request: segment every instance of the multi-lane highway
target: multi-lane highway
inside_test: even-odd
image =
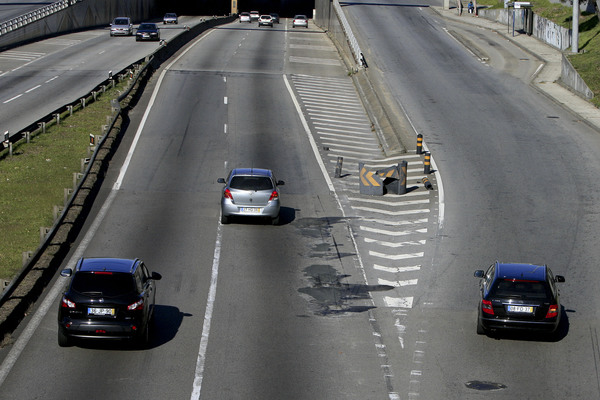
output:
[[[492,33],[449,24],[430,10],[407,3],[366,2],[346,7],[373,71],[381,73],[390,97],[402,106],[417,133],[423,133],[435,160],[434,191],[423,189],[423,158],[413,153],[385,156],[350,79],[326,35],[311,24],[308,30],[292,29],[287,19],[273,28],[235,22],[218,28],[200,38],[158,70],[136,110],[81,237],[63,264],[67,268],[80,256],[142,257],[151,269],[164,275],[158,283],[156,329],[150,349],[139,350],[117,345],[91,343],[62,349],[56,344],[56,310],[63,278],[57,278],[15,335],[15,341],[1,349],[0,398],[64,398],[343,399],[598,398],[598,320],[593,279],[598,188],[593,178],[600,170],[595,156],[600,150],[599,134],[526,84],[540,62]],[[546,263],[568,280],[561,288],[566,325],[553,341],[530,335],[478,336],[475,331],[477,284],[472,271],[486,267],[495,260]],[[236,165],[272,168],[282,181],[282,225],[246,223],[219,225],[219,178]],[[64,42],[81,40],[81,49],[91,47],[92,61],[67,47],[26,65],[33,70],[21,78],[40,76],[42,70],[94,61],[91,75],[103,73],[109,62],[125,64],[145,44],[124,38],[108,38],[107,31],[62,36]],[[365,162],[375,170],[401,161],[408,161],[408,195],[365,196],[359,193],[358,162]],[[455,39],[456,35],[468,37],[491,57],[485,65]],[[30,81],[1,95],[9,99],[37,82]],[[334,178],[335,162],[344,156],[343,177]],[[97,55],[120,54],[116,60]],[[53,48],[42,42],[38,51]]]

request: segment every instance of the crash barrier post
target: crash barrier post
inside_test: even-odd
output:
[[[335,178],[341,178],[341,173],[343,161],[343,157],[338,157],[335,172]]]
[[[422,148],[423,144],[423,136],[422,134],[418,134],[417,137],[417,141],[416,154],[422,154],[423,152]]]
[[[423,177],[422,181],[424,185],[425,188],[429,190],[433,190],[433,186],[432,184],[427,177]]]
[[[361,194],[382,196],[386,193],[401,194],[406,194],[407,161],[399,161],[401,162],[397,165],[386,168],[377,170],[370,169],[361,162],[359,164],[359,172],[360,192]]]
[[[424,173],[426,174],[430,174],[431,172],[431,168],[430,153],[426,152],[424,158]]]

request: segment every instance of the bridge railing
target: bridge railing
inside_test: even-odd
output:
[[[60,11],[82,0],[60,0],[27,13],[0,23],[0,36],[7,33],[48,16],[52,14]]]
[[[341,25],[355,60],[358,65],[363,65],[364,61],[363,55],[357,40],[353,33],[349,23],[340,5],[338,0],[333,1],[334,10]]]

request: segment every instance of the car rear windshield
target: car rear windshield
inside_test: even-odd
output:
[[[492,295],[496,297],[531,299],[544,299],[551,298],[549,289],[546,283],[541,281],[506,280],[498,280],[492,290]]]
[[[273,189],[273,185],[271,180],[269,177],[261,176],[234,176],[231,180],[229,187],[233,189],[246,190],[268,190]]]
[[[116,25],[128,25],[129,23],[130,22],[126,19],[116,19],[114,23]]]
[[[142,24],[139,26],[139,30],[149,30],[156,29],[154,24]]]
[[[126,273],[82,272],[78,272],[74,277],[71,289],[82,294],[96,294],[108,297],[112,297],[124,295],[133,292],[136,288],[131,274]]]

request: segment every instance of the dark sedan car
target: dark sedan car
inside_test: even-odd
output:
[[[60,301],[58,316],[58,344],[62,347],[69,346],[73,338],[94,339],[130,339],[144,346],[148,344],[155,302],[155,281],[161,279],[161,275],[155,272],[150,273],[144,263],[138,259],[100,258],[84,258],[79,260],[74,271],[66,269],[61,272],[61,276],[72,278]]]
[[[136,41],[148,40],[152,40],[156,41],[160,40],[160,29],[156,23],[141,23],[138,28],[136,32]]]
[[[556,282],[565,282],[564,277],[559,275],[554,276],[551,270],[545,265],[539,265],[495,262],[487,271],[479,270],[475,271],[475,277],[481,278],[480,285],[481,298],[478,310],[477,334],[486,334],[492,330],[515,329],[554,332],[559,325],[561,316],[560,297]]]

